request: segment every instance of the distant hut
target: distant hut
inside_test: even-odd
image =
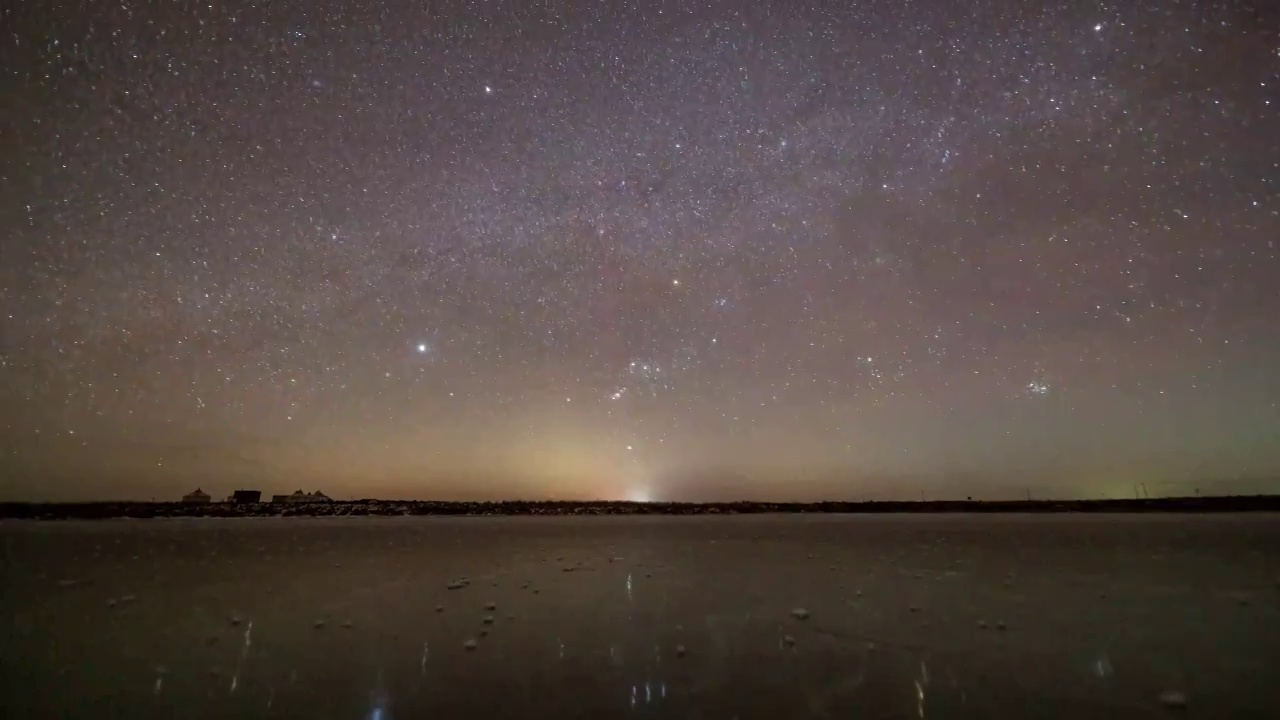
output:
[[[259,503],[261,500],[261,491],[255,490],[235,490],[230,499],[231,502],[239,504],[252,503]]]
[[[182,502],[188,504],[205,504],[211,502],[211,496],[204,492],[200,488],[196,488],[194,491],[183,496]]]

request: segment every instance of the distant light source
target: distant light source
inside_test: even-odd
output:
[[[631,502],[640,503],[648,503],[652,501],[649,491],[645,488],[635,488],[628,493],[627,500]]]

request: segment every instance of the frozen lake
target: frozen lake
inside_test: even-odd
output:
[[[12,718],[287,717],[326,718],[488,717],[907,718],[936,717],[1280,717],[1280,516],[826,516],[278,519],[0,523],[5,559],[0,584],[0,716]]]

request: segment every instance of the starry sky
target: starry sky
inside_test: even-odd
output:
[[[8,499],[173,498],[199,484],[219,496],[239,486],[274,492],[319,488],[337,497],[728,499],[1131,496],[1138,481],[1154,493],[1226,490],[1280,473],[1280,15],[1275,3],[1132,0],[1117,2],[543,0],[123,2],[7,2],[0,13],[0,495]]]

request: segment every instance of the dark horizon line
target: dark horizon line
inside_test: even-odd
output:
[[[416,515],[490,515],[505,516],[765,514],[774,513],[797,514],[916,514],[949,512],[982,514],[1091,512],[1106,513],[1178,512],[1185,513],[1226,512],[1280,512],[1280,495],[1193,496],[1146,498],[1067,500],[926,500],[778,502],[745,500],[716,502],[597,500],[588,501],[556,500],[449,501],[360,499],[301,502],[210,502],[202,503],[110,501],[60,503],[20,502],[0,502],[0,519],[90,519],[180,517],[236,517]]]

